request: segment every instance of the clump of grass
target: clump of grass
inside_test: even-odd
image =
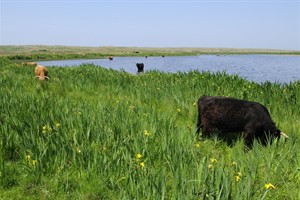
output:
[[[175,74],[152,71],[140,76],[106,69],[89,65],[71,68],[49,67],[50,81],[40,82],[34,79],[33,68],[19,65],[0,58],[0,194],[0,198],[49,199],[134,199],[266,199],[270,198],[281,199],[293,199],[298,194],[299,176],[299,165],[298,144],[300,124],[298,118],[300,114],[299,96],[300,92],[299,81],[283,85],[267,83],[259,84],[247,81],[237,76],[230,76],[223,72],[215,73],[193,71]],[[203,141],[195,134],[197,109],[196,104],[199,97],[204,94],[228,96],[260,102],[269,109],[272,117],[282,131],[290,135],[290,140],[286,142],[280,140],[264,148],[257,143],[249,153],[243,153],[243,143],[240,139],[231,147],[217,138]]]

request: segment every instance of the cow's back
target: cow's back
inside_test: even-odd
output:
[[[201,121],[209,128],[213,129],[217,129],[223,132],[233,132],[244,131],[245,127],[250,123],[255,124],[255,126],[262,126],[261,122],[264,122],[270,118],[269,114],[266,108],[260,104],[255,102],[251,102],[237,99],[224,97],[202,96],[198,102],[198,110],[201,114]]]

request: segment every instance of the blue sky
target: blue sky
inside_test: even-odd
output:
[[[197,47],[220,48],[252,48],[275,49],[300,50],[300,0],[167,0],[82,0],[0,0],[1,11],[0,18],[0,45],[61,45],[84,46],[113,46],[146,47]]]

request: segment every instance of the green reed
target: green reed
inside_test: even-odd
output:
[[[230,76],[223,72],[214,73],[194,71],[174,74],[152,71],[139,76],[88,65],[71,68],[49,67],[50,80],[43,82],[34,79],[33,68],[12,63],[2,58],[0,64],[0,164],[0,199],[67,199],[192,199],[291,199],[299,197],[298,186],[300,182],[299,169],[300,158],[298,153],[299,145],[300,88],[298,82],[283,85],[268,82],[260,84],[247,81],[235,75]],[[274,121],[291,138],[286,142],[280,140],[264,148],[257,142],[251,151],[244,153],[242,140],[237,140],[235,145],[231,146],[217,137],[203,141],[195,134],[197,110],[196,101],[203,94],[227,96],[260,102],[268,108]]]

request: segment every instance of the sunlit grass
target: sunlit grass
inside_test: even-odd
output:
[[[298,152],[299,147],[300,86],[298,82],[283,85],[268,83],[259,84],[244,80],[237,76],[229,76],[221,72],[214,74],[195,71],[175,74],[152,71],[140,76],[87,65],[71,68],[49,67],[50,81],[41,82],[34,79],[33,68],[11,63],[12,62],[1,59],[0,67],[0,199],[168,199],[300,199],[298,185],[300,184],[299,167],[300,160]],[[243,153],[243,141],[239,140],[231,147],[216,137],[203,141],[195,134],[197,109],[196,104],[199,97],[203,94],[229,96],[259,102],[268,108],[273,119],[281,130],[290,136],[290,140],[286,142],[280,140],[264,148],[257,142],[251,151]]]

